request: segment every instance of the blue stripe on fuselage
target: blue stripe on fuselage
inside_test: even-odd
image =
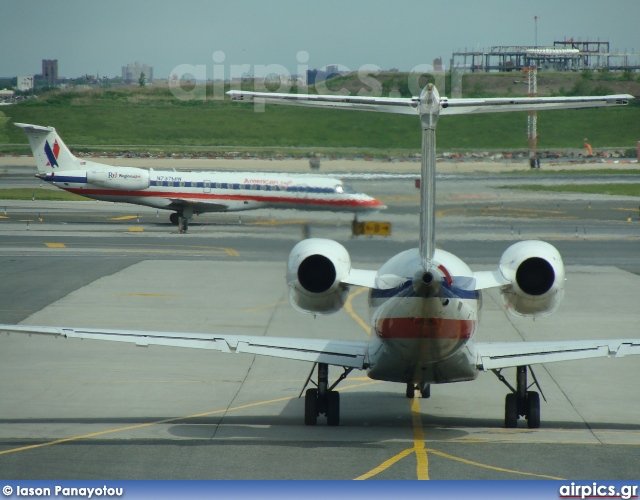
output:
[[[54,183],[71,183],[86,184],[87,180],[86,176],[82,177],[78,177],[59,175],[49,177],[48,175],[46,181]]]
[[[452,277],[453,282],[450,287],[443,283],[438,296],[440,298],[479,299],[479,293],[472,285],[473,279],[466,277]],[[413,288],[411,279],[407,277],[407,280],[400,286],[388,289],[371,289],[370,299],[387,299],[398,296],[405,297],[419,297],[415,292]],[[455,284],[457,280],[460,284]]]

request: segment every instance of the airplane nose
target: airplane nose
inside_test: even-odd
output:
[[[383,204],[378,200],[374,198],[370,198],[370,206],[378,210],[383,210],[387,208],[387,206]]]

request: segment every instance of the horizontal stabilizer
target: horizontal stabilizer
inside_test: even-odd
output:
[[[469,114],[501,112],[526,111],[560,109],[607,107],[626,105],[633,96],[626,94],[619,95],[570,97],[529,97],[511,98],[465,99],[452,99],[442,98],[442,106],[441,115]]]
[[[526,97],[504,98],[454,98],[440,97],[440,115],[474,114],[483,113],[582,108],[607,107],[625,105],[634,97],[628,94],[570,97]],[[318,107],[327,107],[401,114],[419,115],[420,97],[404,98],[397,98],[361,96],[299,94],[275,93],[231,90],[226,93],[235,101],[262,102],[266,103]]]
[[[262,102],[272,104],[291,105],[317,107],[328,107],[401,114],[417,115],[418,98],[388,98],[382,97],[330,95],[276,93],[231,90],[226,93],[235,101]]]

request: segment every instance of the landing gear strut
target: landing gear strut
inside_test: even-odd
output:
[[[527,421],[528,428],[540,428],[540,397],[538,392],[528,390],[530,386],[527,385],[527,369],[530,371],[534,381],[532,385],[536,385],[542,394],[540,387],[531,366],[517,366],[517,381],[516,388],[512,387],[501,374],[501,370],[492,370],[499,380],[505,384],[511,391],[505,398],[505,428],[516,428],[518,420],[522,415]]]
[[[328,381],[328,365],[325,363],[318,363],[318,381],[315,388],[307,389],[305,393],[305,414],[304,419],[305,425],[316,425],[318,416],[326,414],[328,426],[337,426],[340,422],[340,396],[338,392],[333,390],[340,382],[346,378],[353,368],[344,368],[344,372],[333,385],[329,386]],[[315,366],[314,365],[305,384],[305,388],[309,382],[315,383],[311,380]]]
[[[422,398],[430,398],[430,384],[418,384],[418,385],[408,382],[406,388],[406,397],[412,399],[414,398],[416,390],[419,390]]]

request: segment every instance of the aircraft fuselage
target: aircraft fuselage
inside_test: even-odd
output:
[[[417,248],[397,254],[380,268],[378,277],[387,288],[375,288],[370,290],[369,296],[372,330],[375,339],[370,346],[368,375],[374,379],[417,384],[444,383],[475,379],[478,374],[470,349],[470,343],[476,331],[481,299],[480,293],[473,288],[473,273],[465,263],[452,254],[438,249],[434,256],[434,264],[445,278],[437,289],[427,294],[422,293],[416,285],[414,277],[424,271]],[[395,283],[385,283],[385,279],[390,280],[395,279]],[[403,281],[396,279],[400,276],[405,277]]]

